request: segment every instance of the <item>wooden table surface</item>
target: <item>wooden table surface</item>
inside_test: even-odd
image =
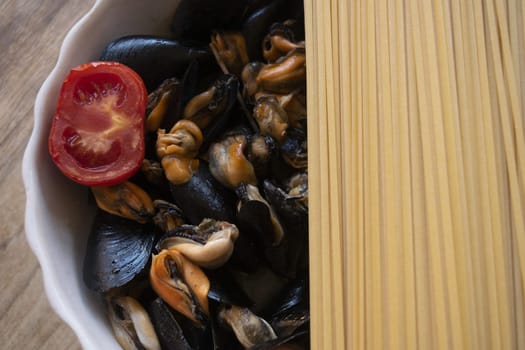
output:
[[[38,89],[55,64],[63,38],[71,26],[94,4],[94,0],[1,0],[0,6],[0,145],[2,152],[0,167],[0,221],[2,226],[0,233],[0,349],[38,349],[69,350],[81,348],[77,338],[68,326],[53,312],[44,293],[41,269],[35,257],[27,244],[24,232],[24,219],[25,197],[21,175],[21,166],[23,154],[33,126],[33,105]]]

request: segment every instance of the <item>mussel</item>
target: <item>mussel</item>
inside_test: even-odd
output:
[[[238,211],[238,219],[240,224],[254,237],[255,241],[260,243],[262,247],[276,246],[280,244],[285,235],[284,230],[276,213],[272,207],[263,197],[256,186],[248,184],[242,183],[236,189],[239,198]]]
[[[183,212],[189,224],[198,225],[203,219],[208,218],[235,223],[235,195],[222,186],[211,174],[207,163],[201,160],[198,168],[188,182],[176,185],[172,183],[170,187],[173,201]]]
[[[205,219],[197,226],[187,225],[183,225],[169,232],[157,245],[157,250],[168,249],[177,250],[194,263],[204,268],[215,269],[225,264],[229,259],[233,252],[235,240],[238,238],[239,232],[236,226],[227,222],[222,222],[211,219]]]
[[[171,350],[192,350],[192,349],[187,340],[180,325],[167,305],[159,297],[149,304],[148,310],[162,349]]]
[[[284,23],[274,23],[270,28],[269,32],[263,40],[263,55],[266,61],[271,62],[277,61],[280,57],[284,56],[289,52],[295,49],[304,48],[304,42],[297,42],[292,28],[288,26],[286,22]]]
[[[263,39],[267,34],[268,30],[273,23],[282,21],[289,16],[287,9],[289,0],[275,0],[271,1],[268,1],[262,6],[253,11],[243,24],[242,32],[246,40],[248,55],[251,61],[261,61],[263,57],[261,48]]]
[[[174,230],[184,224],[184,220],[182,211],[175,204],[160,199],[152,202],[155,208],[156,213],[153,219],[154,223],[164,232],[170,232]]]
[[[146,109],[146,130],[151,133],[157,132],[158,129],[167,127],[165,122],[169,115],[176,115],[180,113],[180,107],[182,95],[182,84],[178,79],[173,77],[165,80],[161,85],[148,95],[148,103]],[[168,126],[171,128],[172,125]]]
[[[215,32],[212,34],[210,46],[215,54],[219,64],[230,73],[231,73],[239,77],[245,65],[249,63],[249,59],[246,47],[245,37],[239,32],[226,32],[223,31],[219,32]]]
[[[307,280],[299,278],[289,284],[282,295],[275,299],[279,300],[271,311],[270,323],[280,338],[281,337],[287,337],[295,333],[297,330],[307,328],[310,318],[308,306],[309,305]]]
[[[263,343],[277,338],[277,336],[268,322],[254,314],[250,309],[232,305],[223,305],[218,312],[219,319],[230,327],[235,334],[238,340],[245,348],[249,348],[255,345]]]
[[[223,185],[231,189],[235,189],[240,183],[256,184],[257,182],[254,168],[250,161],[245,157],[245,152],[248,142],[248,137],[241,133],[227,136],[219,142],[214,143],[210,147],[209,154],[210,170],[214,177]]]
[[[110,297],[108,301],[109,317],[111,324],[117,340],[124,350],[134,350],[138,349],[153,350],[160,350],[161,348],[158,338],[150,319],[146,311],[138,301],[128,296],[118,296],[116,297]]]
[[[299,88],[304,88],[306,80],[306,65],[305,50],[302,48],[296,48],[289,52],[287,55],[280,58],[274,63],[263,66],[260,70],[256,78],[257,84],[261,90],[269,91],[280,94],[288,94]]]
[[[171,37],[147,36],[126,36],[111,42],[99,58],[125,63],[143,78],[149,92],[147,109],[144,117],[146,150],[141,169],[127,181],[113,186],[95,187],[90,190],[99,208],[91,231],[84,263],[84,281],[89,288],[102,294],[107,303],[109,317],[117,339],[124,349],[180,349],[251,350],[305,349],[309,348],[308,251],[308,194],[307,161],[306,61],[301,0],[244,0],[240,1],[180,0],[173,19]]]
[[[209,280],[201,269],[183,256],[181,253],[173,249],[164,249],[159,254],[153,255],[150,273],[150,281],[152,286],[155,291],[167,304],[198,325],[203,325],[205,321],[209,318],[209,312],[207,295],[209,290]]]
[[[288,120],[288,115],[279,103],[276,97],[271,95],[266,95],[257,99],[254,109],[254,117],[257,121],[261,132],[261,134],[271,136],[280,143],[283,143],[287,135],[287,130],[289,125]]]
[[[183,45],[181,42],[163,37],[141,35],[143,36],[128,36],[122,37],[109,43],[100,56],[100,60],[105,61],[114,61],[122,63],[128,66],[137,72],[144,81],[148,91],[152,91],[160,85],[165,79],[176,77],[181,77],[190,62],[195,61],[199,62],[202,67],[211,67],[216,66],[213,60],[213,56],[207,47],[192,47]]]
[[[153,203],[148,193],[143,190],[138,186],[128,181],[116,185],[90,187],[99,208],[109,213],[133,220],[142,223],[146,223],[153,214]]]
[[[304,172],[293,176],[289,181],[285,191],[272,182],[267,180],[263,184],[265,195],[269,202],[278,214],[281,220],[282,225],[286,228],[287,235],[286,240],[283,244],[286,246],[286,263],[288,267],[288,271],[294,273],[307,271],[308,267],[308,207],[307,176]]]
[[[289,128],[287,131],[287,136],[282,144],[280,148],[283,159],[291,166],[296,169],[306,169],[307,165],[307,143],[306,134],[303,129],[299,128]]]
[[[84,261],[84,281],[88,288],[97,292],[106,292],[114,288],[122,286],[129,282],[143,271],[150,259],[155,237],[149,226],[140,224],[135,221],[110,214],[99,209],[95,218],[88,241]]]
[[[157,144],[156,145],[157,155],[161,160],[162,167],[169,182],[176,185],[188,182],[199,167],[199,161],[197,158],[198,152],[202,143],[203,137],[201,130],[196,124],[189,120],[179,120],[167,134],[162,128],[158,130]]]
[[[207,90],[195,96],[186,104],[183,114],[184,119],[191,120],[202,130],[203,140],[202,150],[206,150],[211,142],[221,133],[225,130],[226,127],[233,117],[236,100],[239,89],[239,81],[234,75],[224,74],[217,79]]]

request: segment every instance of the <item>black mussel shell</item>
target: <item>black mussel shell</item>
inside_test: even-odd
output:
[[[308,270],[308,208],[303,205],[297,198],[290,196],[270,181],[266,179],[263,184],[264,192],[265,197],[276,211],[281,219],[281,222],[285,228],[287,233],[286,241],[282,243],[287,247],[286,257],[290,268],[289,272],[296,270],[299,272]]]
[[[277,142],[270,136],[265,136],[256,134],[249,137],[249,143],[246,149],[246,157],[253,166],[257,179],[264,179],[270,177],[271,173],[271,162],[278,158],[278,149]]]
[[[295,307],[297,308],[292,309],[287,313],[275,318],[271,319],[270,322],[271,326],[279,337],[285,337],[291,335],[300,329],[307,328],[310,321],[310,316],[309,311],[307,306],[301,308]]]
[[[158,128],[169,129],[169,126],[161,125],[164,123],[167,116],[175,114],[180,114],[181,104],[181,99],[183,90],[181,81],[178,79],[173,77],[165,80],[152,92],[148,96],[148,102],[146,108],[146,116],[148,117],[154,110],[158,110],[158,106],[162,104],[164,107],[164,113],[158,118],[160,122],[154,123],[155,127],[149,125],[150,120],[146,119],[146,127],[148,132],[156,132]],[[165,95],[169,95],[166,102],[164,99]]]
[[[288,179],[296,173],[297,173],[297,169],[294,168],[282,159],[282,155],[279,148],[278,157],[273,157],[270,162],[270,166],[272,177],[278,184],[285,184]]]
[[[249,15],[243,24],[242,32],[245,38],[247,47],[247,51],[250,61],[263,61],[262,48],[262,43],[264,38],[268,33],[272,24],[276,22],[281,22],[288,19],[297,19],[302,23],[301,17],[304,7],[302,0],[274,0],[259,8]]]
[[[198,117],[199,114],[209,114],[213,115],[213,119],[206,127],[202,128],[203,138],[203,143],[201,147],[201,152],[207,150],[210,144],[215,141],[218,135],[224,132],[226,127],[229,123],[235,111],[234,107],[237,101],[237,94],[239,91],[239,80],[234,75],[228,74],[224,74],[217,79],[213,84],[216,92],[208,105],[200,111],[194,114]],[[192,117],[187,118],[192,120]]]
[[[170,130],[182,117],[184,107],[195,93],[200,79],[201,79],[200,75],[206,71],[206,69],[201,68],[198,61],[194,60],[189,63],[189,64],[182,78],[181,85],[181,93],[178,100],[175,100],[175,106],[168,112],[161,125],[161,129]]]
[[[300,200],[300,198],[290,196],[270,180],[265,180],[263,184],[263,189],[264,195],[267,200],[277,212],[283,224],[289,233],[295,237],[302,237],[307,238],[308,232],[308,209]]]
[[[169,183],[165,176],[162,168],[160,162],[156,161],[156,157],[148,157],[144,158],[140,171],[136,172],[129,180],[146,191],[150,196],[152,200],[158,199],[171,200],[171,196],[169,194]]]
[[[277,36],[284,38],[289,42],[294,44],[301,45],[300,40],[295,39],[295,33],[298,32],[300,26],[296,20],[286,20],[288,21],[274,23],[272,24],[268,33],[266,37],[264,38],[262,46],[263,46],[264,57],[270,62],[274,62],[281,57],[286,55],[287,51],[281,51],[281,49],[275,48],[272,43],[272,37]],[[305,46],[303,41],[302,46]],[[298,34],[301,35],[300,31]]]
[[[200,63],[202,67],[216,67],[213,56],[209,48],[205,47],[197,48],[184,46],[179,41],[153,36],[126,36],[118,39],[108,44],[101,55],[100,60],[105,61],[114,61],[122,63],[128,66],[134,70],[140,75],[144,82],[148,91],[152,91],[166,79],[174,77],[181,77],[184,73],[189,63],[195,60]]]
[[[262,248],[265,247],[271,247],[274,243],[274,228],[271,221],[271,215],[268,206],[262,202],[255,200],[252,200],[245,202],[241,205],[237,215],[238,224],[241,232],[249,234],[254,242]],[[239,187],[236,191],[239,192]]]
[[[237,217],[240,236],[248,234],[255,244],[258,253],[265,259],[269,267],[276,273],[291,279],[296,276],[300,254],[303,250],[304,246],[302,239],[298,241],[288,235],[277,214],[270,211],[269,203],[265,203],[257,199],[247,200],[246,186],[242,184],[235,190],[242,202],[238,210]],[[278,225],[275,224],[274,220],[279,221]]]
[[[240,287],[232,276],[230,271],[226,268],[222,268],[214,271],[206,271],[206,275],[208,276],[210,283],[210,289],[208,293],[208,298],[213,301],[220,304],[221,303],[246,307],[251,307],[253,303]]]
[[[194,350],[205,350],[214,349],[213,345],[212,326],[211,322],[207,322],[201,326],[197,326],[192,322],[184,316],[173,310],[173,315],[176,320],[180,326],[186,339],[190,346]]]
[[[163,350],[204,350],[213,349],[213,339],[212,335],[211,324],[207,324],[203,327],[197,327],[190,321],[172,309],[163,301],[159,297],[148,306],[148,311]]]
[[[287,132],[287,136],[284,142],[281,146],[281,153],[283,157],[289,165],[297,169],[305,169],[307,166],[307,138],[306,134],[304,130],[299,128],[288,128]]]
[[[94,220],[87,245],[83,268],[83,276],[86,286],[90,289],[97,292],[106,292],[113,288],[123,286],[143,271],[150,258],[155,238],[150,226],[140,224],[135,221],[119,217],[99,210]]]
[[[289,0],[288,3],[288,19],[293,20],[289,25],[295,33],[295,39],[300,41],[305,39],[304,14],[304,0]]]
[[[295,308],[299,305],[308,306],[309,301],[309,297],[308,282],[306,279],[297,279],[290,282],[279,297],[276,298],[276,303],[272,307],[269,313],[272,315],[272,318],[278,317],[284,315],[294,308]]]
[[[259,260],[258,251],[256,246],[252,239],[242,232],[240,230],[239,236],[235,242],[234,246],[234,250],[232,255],[228,264],[233,268],[240,271],[249,272],[254,272],[258,267],[260,262]]]
[[[170,78],[165,80],[148,95],[148,102],[146,108],[145,137],[146,149],[146,153],[145,157],[149,159],[156,159],[155,147],[157,138],[157,130],[160,128],[170,130],[174,122],[170,122],[173,116],[180,115],[182,107],[182,98],[184,91],[184,87],[181,81],[176,78]],[[154,110],[155,117],[150,116]],[[160,109],[158,105],[162,105]]]
[[[217,29],[234,29],[240,26],[244,12],[248,4],[246,1],[232,0],[225,0],[221,1],[211,0],[182,0],[177,8],[172,21],[171,30],[175,39],[190,43],[194,42],[208,44],[212,30]]]
[[[245,15],[246,18],[249,18],[252,14],[271,3],[274,0],[248,0],[247,2],[248,4],[246,8]]]
[[[294,33],[294,39],[297,41],[304,41],[305,39],[304,17],[300,16],[295,16],[290,18],[296,18],[294,19],[285,21],[285,25]],[[303,1],[300,1],[301,5],[303,5]],[[301,9],[302,11],[302,6]]]
[[[250,309],[256,314],[260,315],[270,308],[274,305],[276,298],[280,296],[286,289],[288,285],[288,279],[272,271],[268,266],[261,262],[254,272],[247,273],[233,270],[231,275],[244,294],[253,302],[253,306]]]
[[[232,331],[227,329],[219,324],[220,323],[214,320],[212,322],[212,331],[214,350],[244,350],[244,348],[238,341],[235,335]]]
[[[309,323],[310,318],[309,313],[308,283],[306,279],[298,279],[291,282],[280,297],[276,298],[277,302],[270,310],[269,312],[272,316],[269,316],[270,323],[279,337],[285,337],[290,335],[300,328],[302,328]]]
[[[190,224],[197,225],[205,218],[212,218],[216,220],[225,221],[235,224],[235,195],[222,186],[211,174],[207,164],[201,160],[198,171],[192,177],[188,182],[176,185],[170,184],[173,201],[183,212]]]
[[[188,343],[181,327],[166,304],[159,298],[156,298],[148,307],[148,312],[161,346],[165,350],[192,350],[192,347]]]

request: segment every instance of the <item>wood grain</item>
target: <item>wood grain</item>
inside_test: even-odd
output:
[[[0,282],[0,349],[80,349],[80,345],[76,337],[67,325],[63,323],[50,307],[44,292],[41,271],[37,261],[27,244],[23,227],[25,198],[21,175],[21,164],[24,149],[31,133],[33,122],[33,104],[38,89],[55,64],[62,40],[71,26],[94,4],[94,0],[44,0],[40,1],[22,0],[2,0],[0,4],[0,145],[2,152],[0,166]]]

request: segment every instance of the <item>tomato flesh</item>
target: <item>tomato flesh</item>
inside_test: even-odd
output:
[[[67,177],[81,184],[91,186],[116,184],[129,178],[140,168],[144,155],[144,122],[147,99],[147,92],[141,77],[128,67],[116,62],[93,62],[73,68],[64,81],[61,90],[49,137],[49,151],[54,162]]]

